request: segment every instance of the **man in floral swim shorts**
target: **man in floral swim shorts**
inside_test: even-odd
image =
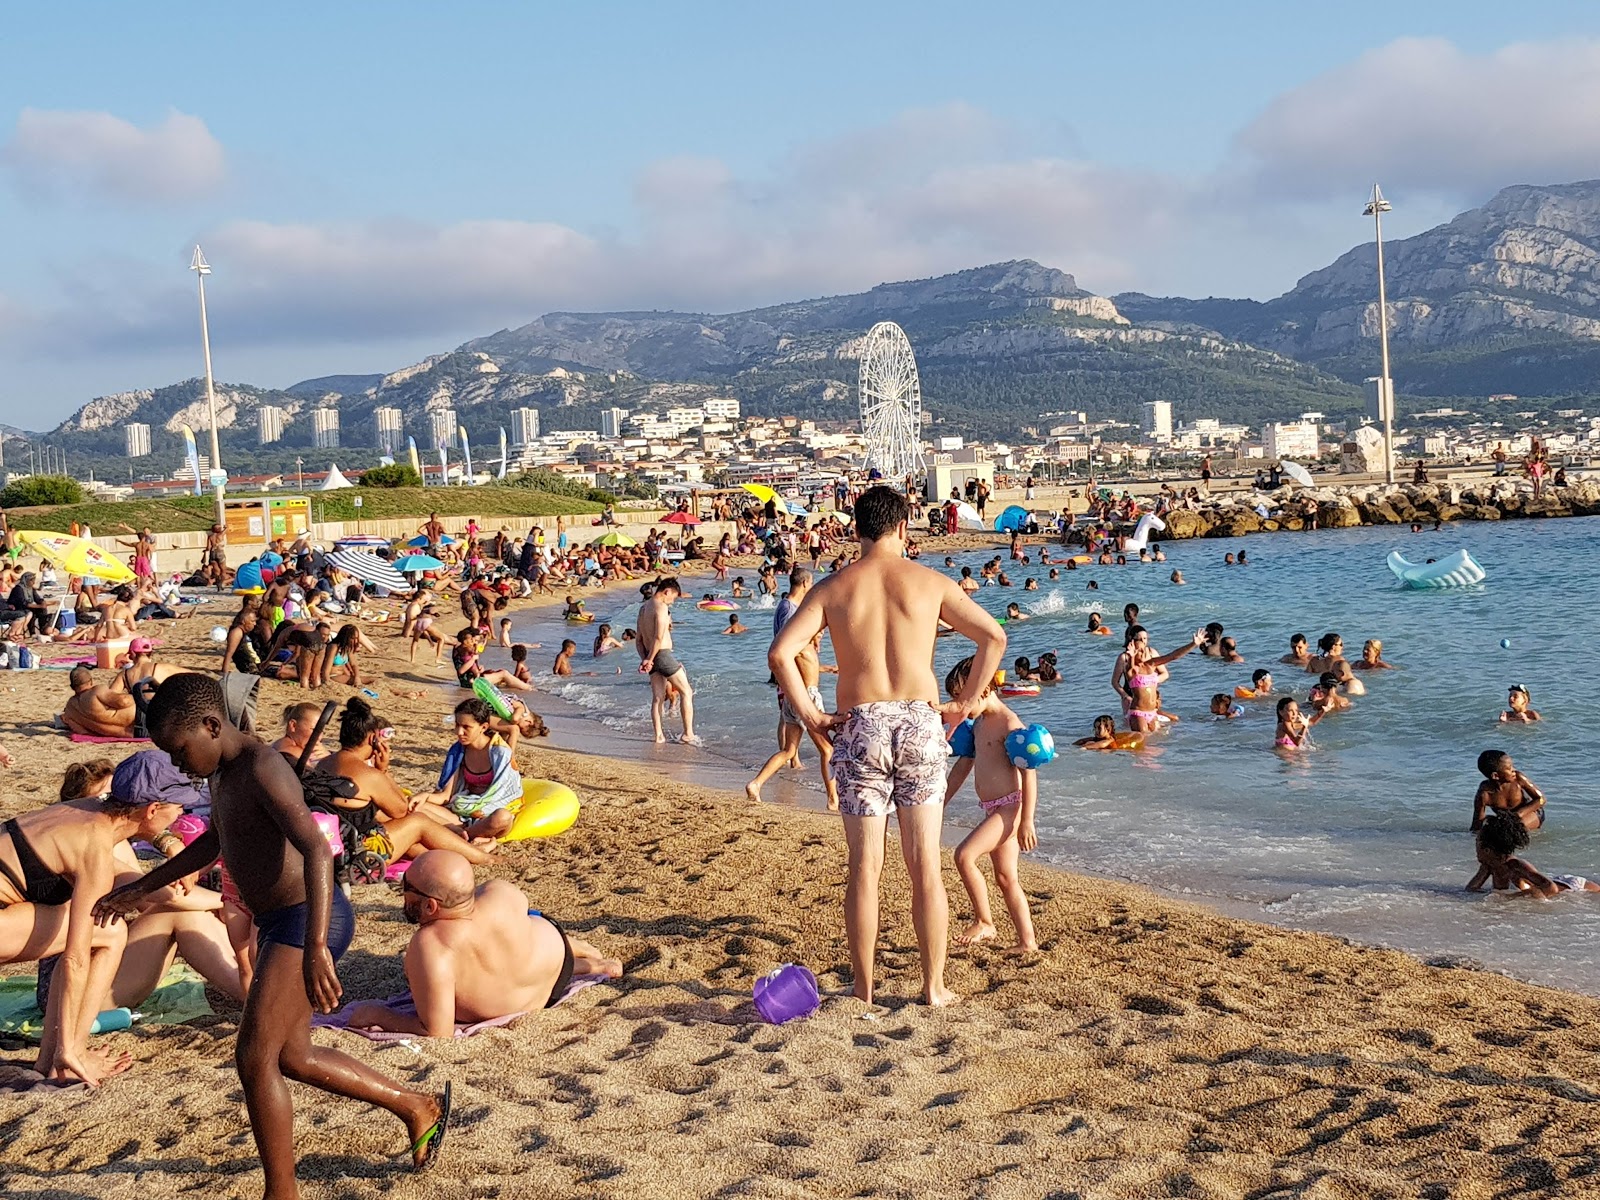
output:
[[[906,498],[891,488],[877,485],[862,494],[853,510],[863,552],[859,560],[814,586],[772,643],[768,660],[780,689],[807,728],[834,741],[833,770],[846,832],[849,868],[845,905],[855,996],[869,1004],[873,1002],[875,945],[879,927],[879,887],[888,815],[894,810],[913,892],[913,912],[921,958],[924,1001],[939,1006],[957,999],[943,984],[949,908],[940,870],[947,730],[976,712],[980,694],[941,706],[932,666],[935,638],[941,621],[977,644],[972,676],[987,679],[1001,667],[1007,642],[1003,628],[948,577],[904,559],[909,509]],[[830,633],[838,666],[838,714],[824,713],[807,692],[795,659],[824,627]]]

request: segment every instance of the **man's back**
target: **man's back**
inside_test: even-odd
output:
[[[924,700],[937,707],[940,695],[931,663],[940,611],[954,585],[937,572],[898,558],[870,554],[815,587],[840,668],[836,703],[841,712],[861,704],[890,700]]]
[[[418,932],[406,956],[409,970],[412,955],[445,955],[449,959],[454,980],[456,1019],[463,1022],[487,1019],[543,1006],[564,954],[561,936],[549,922],[529,920],[526,897],[513,883],[493,879],[478,890],[473,914],[469,919],[433,921]]]

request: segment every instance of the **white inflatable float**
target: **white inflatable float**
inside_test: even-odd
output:
[[[1467,550],[1463,549],[1435,561],[1419,564],[1409,562],[1397,551],[1390,552],[1387,559],[1388,567],[1406,587],[1417,589],[1439,589],[1471,586],[1482,582],[1486,577],[1486,572],[1470,555]]]
[[[1125,543],[1125,553],[1136,554],[1147,547],[1151,531],[1163,532],[1167,529],[1164,521],[1153,513],[1147,513],[1139,520],[1134,533]]]

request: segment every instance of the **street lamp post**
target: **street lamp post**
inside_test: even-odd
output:
[[[297,456],[295,460],[297,475],[297,490],[304,490],[303,475],[303,457]]]
[[[1365,207],[1363,215],[1370,216],[1375,220],[1375,232],[1378,286],[1381,367],[1379,385],[1379,405],[1384,424],[1385,474],[1386,483],[1393,484],[1395,479],[1393,432],[1393,388],[1390,372],[1386,292],[1381,225],[1381,213],[1392,210],[1392,205],[1384,199],[1379,186],[1375,183],[1371,199]]]
[[[204,286],[204,278],[212,272],[204,257],[201,248],[197,243],[189,268],[197,273],[199,303],[210,430],[210,462],[214,499],[214,522],[220,526],[226,526],[224,500],[225,486],[223,479],[218,436],[218,427]]]

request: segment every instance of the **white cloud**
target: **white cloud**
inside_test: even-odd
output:
[[[0,151],[0,160],[24,191],[52,197],[64,195],[140,204],[189,201],[214,191],[226,177],[225,151],[200,118],[172,110],[160,123],[144,128],[109,113],[24,109],[20,114],[11,138]]]
[[[1573,39],[1513,44],[1486,54],[1469,54],[1443,38],[1403,38],[1373,50],[1276,98],[1235,140],[1255,183],[1267,196],[1323,196],[1333,189],[1361,192],[1376,178],[1386,186],[1476,200],[1507,184],[1566,182],[1600,175],[1600,40]]]

